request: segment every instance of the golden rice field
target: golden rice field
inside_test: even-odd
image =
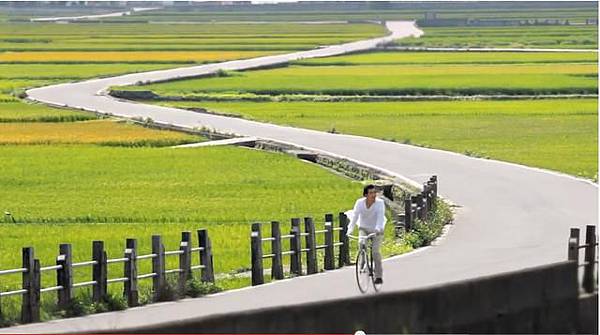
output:
[[[271,55],[278,52],[260,51],[131,51],[127,52],[117,51],[73,51],[55,52],[51,51],[43,52],[6,52],[0,53],[0,62],[39,62],[43,63],[60,62],[143,62],[197,62],[199,63],[251,58],[267,55]]]
[[[92,144],[145,146],[159,146],[198,142],[202,141],[201,137],[181,133],[173,131],[151,129],[128,123],[109,120],[93,120],[80,122],[40,122],[4,123],[0,124],[0,145],[19,144]]]

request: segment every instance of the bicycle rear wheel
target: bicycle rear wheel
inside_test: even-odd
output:
[[[364,248],[360,248],[357,257],[355,266],[356,272],[356,276],[358,287],[361,293],[366,293],[368,289],[370,280],[370,276],[368,264],[368,259],[366,250]]]

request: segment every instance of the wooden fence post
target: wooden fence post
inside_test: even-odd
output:
[[[412,204],[410,199],[405,199],[404,202],[404,213],[405,221],[404,219],[405,232],[409,232],[411,230],[412,226],[412,215],[411,217]]]
[[[424,183],[423,186],[422,198],[423,216],[424,220],[427,220],[429,213],[430,206],[429,193],[429,187],[427,183]]]
[[[307,260],[307,274],[314,274],[318,272],[317,256],[316,247],[316,243],[315,228],[314,223],[311,217],[304,217],[305,229],[306,236]]]
[[[197,231],[198,235],[199,245],[202,249],[200,252],[200,264],[204,266],[201,273],[201,281],[215,283],[213,263],[212,248],[212,244],[206,229],[201,229]]]
[[[39,259],[35,259],[34,262],[33,275],[32,282],[33,286],[31,291],[33,296],[32,301],[32,322],[40,322],[40,310],[41,288],[41,267]]]
[[[422,192],[425,204],[425,206],[427,210],[427,215],[429,212],[431,203],[430,202],[430,186],[429,182],[425,182],[424,184],[423,182],[423,192]]]
[[[339,232],[339,241],[342,243],[339,248],[339,261],[338,259],[339,268],[350,264],[350,257],[349,250],[350,252],[349,242],[349,238],[347,237],[348,225],[349,224],[347,216],[343,212],[339,212],[339,225],[342,229]]]
[[[156,255],[152,260],[152,272],[156,274],[153,278],[153,301],[159,301],[163,299],[166,284],[165,277],[165,252],[163,243],[160,235],[152,235],[152,253]]]
[[[291,218],[291,230],[290,234],[294,236],[290,240],[290,250],[295,252],[291,255],[290,264],[290,272],[297,275],[302,275],[302,256],[300,220],[299,218]]]
[[[434,207],[435,205],[435,200],[437,199],[438,191],[438,184],[437,177],[438,176],[434,175],[430,177],[430,180],[432,184],[433,197],[434,203]]]
[[[72,295],[72,286],[73,282],[72,275],[72,249],[70,244],[60,244],[59,249],[59,255],[57,259],[57,265],[61,265],[61,268],[57,270],[57,285],[62,287],[62,289],[57,291],[58,297],[58,304],[61,309],[64,309],[68,307],[71,301]]]
[[[586,263],[584,267],[583,279],[582,284],[584,291],[588,293],[592,293],[595,287],[594,274],[594,269],[596,265],[595,261],[596,247],[596,230],[594,225],[586,225],[586,243],[584,259]]]
[[[395,228],[395,236],[398,237],[400,236],[402,232],[406,232],[405,214],[403,213],[399,213],[397,216],[398,223]]]
[[[579,250],[579,246],[580,232],[579,228],[571,228],[570,231],[570,235],[568,249],[568,260],[575,261],[578,263]]]
[[[263,284],[264,283],[263,262],[262,258],[263,254],[262,246],[261,225],[260,223],[252,223],[251,242],[251,252],[252,274],[252,286]]]
[[[411,196],[411,204],[412,202],[411,209],[411,227],[415,225],[417,217],[418,219],[419,217],[419,212],[420,208],[418,206],[418,197],[416,196]]]
[[[191,265],[191,232],[182,232],[182,236],[179,249],[181,253],[179,255],[179,270],[180,268],[178,279],[178,292],[181,297],[185,296],[186,286],[188,280],[192,278]]]
[[[413,219],[412,226],[414,227],[416,225],[416,221],[418,217],[418,213],[419,209],[416,204],[413,204],[413,207],[411,215],[412,221]]]
[[[22,267],[28,270],[22,274],[22,288],[27,291],[22,297],[21,320],[24,323],[38,322],[40,319],[40,267],[39,260],[34,259],[34,250],[32,247],[22,248]]]
[[[326,244],[325,253],[325,257],[324,266],[325,270],[331,270],[335,269],[334,252],[334,241],[333,218],[333,214],[325,214],[325,246]]]
[[[272,259],[272,270],[271,277],[274,279],[284,279],[284,274],[283,270],[282,257],[281,234],[279,222],[273,221],[271,224],[271,236],[273,239],[271,245],[271,253],[274,255]]]
[[[435,184],[433,181],[428,181],[430,198],[430,207],[433,209],[435,209],[436,203]]]
[[[93,281],[97,282],[93,287],[93,301],[97,303],[105,301],[107,297],[107,255],[104,249],[104,241],[93,241],[92,250],[92,256],[94,261],[97,263],[93,265]]]
[[[417,207],[417,218],[418,218],[423,221],[424,221],[424,215],[423,201],[423,197],[422,193],[420,193],[416,195],[416,202],[415,200]]]
[[[127,260],[124,264],[124,277],[128,279],[128,280],[124,282],[124,296],[127,300],[128,306],[133,307],[138,305],[138,297],[137,274],[137,239],[126,239],[126,248],[124,256]]]

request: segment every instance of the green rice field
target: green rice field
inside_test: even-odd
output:
[[[12,79],[19,80],[28,80],[63,79],[67,80],[72,79],[82,79],[94,77],[103,77],[121,74],[148,71],[176,67],[175,65],[161,64],[0,64],[0,80],[8,80]]]
[[[6,169],[0,177],[4,192],[0,196],[0,202],[16,221],[7,220],[0,226],[3,242],[0,248],[0,269],[17,268],[21,262],[20,249],[25,246],[33,246],[43,266],[53,264],[60,243],[72,243],[75,262],[90,259],[92,240],[105,240],[109,258],[122,258],[125,238],[138,238],[139,254],[150,253],[150,237],[154,234],[162,234],[167,251],[178,249],[181,231],[194,231],[201,228],[208,228],[214,250],[215,270],[219,277],[217,284],[224,289],[249,285],[251,278],[226,275],[231,272],[246,271],[250,265],[249,240],[250,223],[280,220],[284,231],[289,228],[290,217],[313,216],[319,228],[323,223],[324,214],[349,209],[361,190],[361,185],[286,155],[236,148],[208,148],[186,149],[156,148],[112,148],[84,145],[72,146],[0,146]],[[411,249],[410,245],[393,243],[393,226],[388,224],[385,255],[394,255]],[[18,317],[18,298],[3,299],[3,313],[10,320]],[[0,289],[6,291],[17,288],[21,283],[18,275],[2,276]],[[51,306],[56,295],[43,293],[44,319],[56,318]],[[141,302],[148,302],[150,281],[140,281]],[[75,282],[87,281],[90,277],[89,269],[75,270]],[[109,279],[122,276],[122,264],[109,266]],[[42,276],[42,287],[55,285],[54,275]],[[150,262],[140,261],[139,274],[150,272]],[[169,257],[167,269],[177,268],[178,257]],[[112,294],[119,296],[121,285],[110,285]],[[78,298],[85,297],[86,289],[77,289]]]
[[[236,114],[245,118],[304,128],[373,137],[392,141],[442,149],[480,157],[486,157],[559,171],[592,179],[597,178],[598,104],[596,99],[563,100],[451,101],[397,102],[211,102],[172,102],[163,104],[184,108],[203,107],[218,113]]]
[[[566,5],[562,3],[545,2],[519,4],[515,3],[477,3],[420,3],[418,9],[410,4],[395,3],[393,7],[385,3],[371,2],[359,9],[346,7],[342,5],[311,4],[293,8],[262,6],[266,8],[227,10],[209,9],[205,7],[184,6],[165,8],[160,10],[132,13],[134,15],[102,19],[109,22],[137,22],[142,21],[154,23],[179,22],[243,22],[247,21],[280,22],[350,20],[414,20],[423,18],[426,13],[435,12],[439,18],[464,19],[488,21],[493,20],[532,20],[537,19],[541,21],[548,19],[555,20],[568,20],[572,23],[584,23],[586,19],[597,17],[597,4],[591,2]]]
[[[391,52],[378,52],[360,53],[342,56],[317,58],[301,60],[294,63],[305,66],[309,65],[320,66],[351,65],[408,65],[415,64],[422,65],[467,64],[545,64],[564,63],[569,64],[584,63],[593,64],[598,62],[598,54],[593,52],[567,53],[546,52],[526,53],[504,52]]]
[[[443,64],[381,64],[374,60],[375,64],[339,65],[306,66],[298,65],[275,69],[238,72],[230,72],[225,76],[177,81],[127,88],[134,90],[150,90],[160,95],[192,95],[196,93],[247,93],[276,95],[281,94],[378,95],[422,95],[437,94],[460,95],[487,94],[576,94],[595,93],[597,89],[597,65],[590,56],[587,63],[578,62],[573,64],[551,63],[485,64],[464,62]],[[338,61],[334,57],[326,59],[332,62]]]
[[[177,81],[150,85],[126,87],[135,90],[150,90],[166,98],[161,104],[185,108],[206,108],[217,113],[238,115],[249,119],[320,130],[360,135],[453,151],[477,157],[486,157],[554,170],[592,179],[597,179],[597,114],[598,102],[593,96],[597,91],[597,53],[495,53],[375,52],[300,61],[288,67],[258,71],[229,72],[228,76]],[[534,97],[524,100],[500,100],[478,101],[476,94],[527,94]],[[589,99],[541,99],[534,96],[544,94],[570,94],[575,93],[593,94]],[[447,94],[447,101],[397,101],[403,94],[426,100],[430,94]],[[460,101],[449,101],[454,95],[468,94]],[[190,101],[168,101],[178,96]],[[432,124],[439,125],[432,132]]]
[[[336,207],[354,199],[356,184],[282,154],[273,154],[238,148],[156,149],[136,148],[103,148],[84,146],[1,146],[0,150],[5,164],[2,183],[4,191],[0,203],[20,222],[150,222],[154,221],[177,222],[249,222],[253,220],[283,219],[289,216],[309,214],[311,209],[317,212],[332,210],[327,199],[331,199]]]
[[[454,47],[458,48],[473,47],[532,48],[557,48],[586,49],[598,49],[598,25],[580,25],[578,26],[528,26],[506,27],[426,27],[421,29],[426,33],[419,38],[408,38],[396,41],[395,45],[402,46],[435,47]]]
[[[125,24],[112,23],[110,24],[76,23],[61,25],[50,23],[28,24],[0,24],[0,49],[5,51],[160,51],[227,50],[244,50],[281,51],[309,49],[319,45],[345,42],[384,35],[384,27],[376,24],[328,24],[312,25],[283,23],[263,24],[201,24],[187,25],[175,24],[171,25]]]
[[[88,113],[49,107],[37,104],[31,104],[20,102],[17,100],[0,103],[0,123],[13,122],[51,122],[74,121],[80,121],[96,119],[95,115]]]

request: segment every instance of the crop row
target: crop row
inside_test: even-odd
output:
[[[24,122],[12,123],[0,123],[0,145],[17,144],[95,144],[132,146],[165,146],[197,142],[203,141],[200,137],[183,134],[178,132],[153,130],[131,124],[119,123],[108,120],[93,120],[85,122],[64,122],[58,123],[40,122],[28,123]],[[63,121],[73,121],[68,119]]]
[[[397,41],[396,44],[406,46],[449,47],[528,47],[551,48],[597,48],[597,26],[567,26],[551,27],[496,27],[480,28],[476,27],[432,28],[424,28],[425,34],[419,38],[408,38]]]
[[[178,81],[141,86],[132,86],[127,89],[140,90],[151,90],[161,95],[182,95],[194,93],[219,92],[232,92],[264,94],[320,94],[343,95],[363,94],[378,95],[427,94],[521,94],[594,93],[597,89],[597,64],[489,65],[471,64],[469,65],[441,65],[437,66],[417,65],[375,65],[341,66],[292,66],[284,68],[243,72],[232,72],[225,76]]]
[[[177,66],[166,64],[0,64],[0,79],[25,79],[34,80],[70,78],[86,78],[100,76],[105,76],[136,72],[147,71],[176,67]]]
[[[31,38],[39,36],[51,36],[55,38],[62,36],[77,36],[81,37],[90,36],[117,35],[149,36],[156,35],[184,36],[189,35],[223,35],[230,36],[235,35],[239,36],[256,35],[281,35],[288,34],[292,36],[301,34],[315,36],[320,34],[341,36],[348,34],[355,36],[378,36],[383,34],[383,26],[373,24],[324,24],[314,25],[287,23],[259,24],[215,24],[211,23],[190,25],[182,24],[163,25],[159,24],[98,24],[72,23],[68,25],[60,25],[51,23],[19,24],[7,23],[0,25],[0,36]]]
[[[513,8],[509,10],[491,7],[487,9],[472,9],[461,7],[454,9],[449,8],[413,9],[392,10],[388,9],[355,10],[317,11],[287,11],[247,13],[243,12],[211,12],[193,11],[179,11],[167,10],[139,13],[126,17],[117,18],[116,20],[126,22],[132,20],[141,20],[174,22],[189,21],[193,22],[214,21],[305,21],[332,20],[376,20],[380,19],[393,20],[403,19],[412,20],[423,18],[427,11],[435,11],[441,18],[458,18],[481,19],[491,18],[496,19],[568,19],[575,23],[593,17],[598,8],[592,5],[586,8],[577,8],[573,9],[563,8],[542,8],[538,5],[535,9],[531,8]]]
[[[296,64],[321,66],[328,65],[357,65],[428,64],[506,64],[541,63],[596,63],[598,60],[598,54],[593,52],[571,53],[558,53],[554,52],[538,53],[494,52],[376,52],[374,53],[361,53],[345,56],[308,59],[296,62]]]
[[[97,118],[93,114],[76,111],[54,108],[36,104],[29,104],[20,102],[13,97],[7,96],[13,99],[6,102],[0,102],[0,123],[13,122],[33,122],[37,121],[46,122],[55,122],[76,121],[89,120]]]
[[[128,63],[132,62],[146,64],[156,62],[177,62],[181,61],[190,62],[208,62],[225,61],[234,59],[249,58],[273,54],[269,52],[239,51],[207,51],[201,52],[163,51],[147,52],[149,51],[129,52],[88,52],[84,51],[76,52],[56,52],[48,51],[46,52],[5,52],[0,54],[0,63],[6,63],[11,62],[18,63],[22,62],[35,63],[62,63],[99,62]]]

